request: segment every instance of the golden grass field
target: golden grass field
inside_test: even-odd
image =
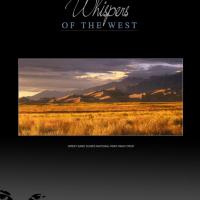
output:
[[[182,135],[182,125],[183,115],[182,102],[173,102],[161,103],[157,102],[153,103],[129,102],[123,103],[81,103],[55,104],[31,105],[19,104],[19,135],[22,136],[145,136]]]

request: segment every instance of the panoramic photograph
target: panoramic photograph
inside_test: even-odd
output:
[[[183,136],[183,58],[177,58],[106,58],[68,59],[70,58],[54,59],[49,58],[31,59],[18,59],[18,103],[19,107],[18,120],[18,135],[21,136]]]

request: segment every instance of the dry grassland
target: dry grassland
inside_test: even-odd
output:
[[[19,105],[19,135],[22,136],[149,136],[178,135],[182,135],[182,125],[183,115],[182,102],[152,103],[129,102],[127,103],[93,103],[55,104],[33,105]]]

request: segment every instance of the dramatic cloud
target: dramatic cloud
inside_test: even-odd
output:
[[[107,83],[113,81],[118,81],[128,76],[151,74],[158,74],[164,72],[175,71],[180,71],[180,68],[183,68],[183,62],[181,58],[154,58],[116,59],[111,59],[19,59],[18,63],[19,71],[19,83],[20,97],[23,94],[27,94],[27,96],[45,90],[51,90],[64,91],[78,89],[82,89],[99,85]]]
[[[128,76],[128,72],[118,71],[108,71],[107,73],[103,73],[89,72],[83,73],[83,75],[78,76],[74,76],[78,79],[85,79],[90,80],[94,79],[102,81],[113,80],[118,80]]]

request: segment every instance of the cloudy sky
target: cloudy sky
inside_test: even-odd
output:
[[[183,68],[183,62],[181,58],[139,58],[135,59],[18,59],[19,79],[19,97],[26,96],[31,96],[45,90],[67,91],[72,90],[79,89],[83,89],[104,84],[113,81],[119,81],[124,78],[129,76],[140,75],[149,73],[151,74],[155,74],[159,71],[163,70],[168,71],[172,69],[177,71]]]

